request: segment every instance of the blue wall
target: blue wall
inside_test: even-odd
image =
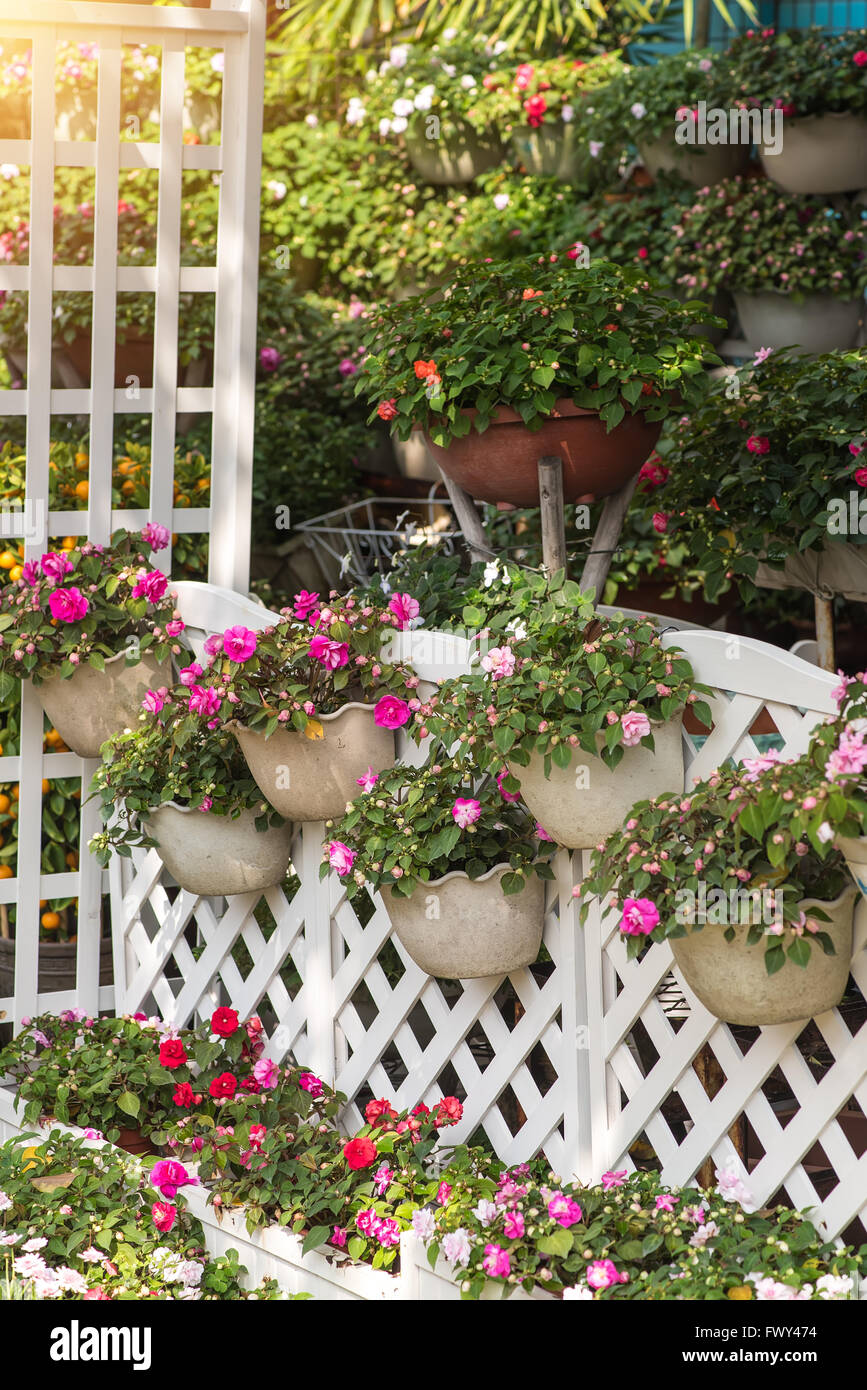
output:
[[[753,0],[759,15],[759,27],[773,26],[779,29],[802,28],[817,24],[832,32],[853,28],[867,28],[867,0]],[[631,51],[632,60],[640,62],[652,61],[654,56],[683,49],[682,13],[679,5],[666,16],[663,41],[651,47],[645,44],[634,45]],[[724,48],[730,41],[733,33],[713,6],[711,10],[710,41],[713,47]],[[751,22],[732,0],[726,0],[737,31],[742,32],[751,26]]]

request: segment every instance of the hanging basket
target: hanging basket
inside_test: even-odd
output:
[[[592,166],[592,162],[587,141],[581,139],[573,125],[563,123],[559,128],[550,124],[543,124],[537,128],[525,127],[512,132],[510,139],[513,150],[530,175],[554,177],[566,183],[579,185],[585,183]]]
[[[744,170],[749,160],[750,150],[748,146],[736,144],[726,145],[681,145],[672,136],[639,143],[638,148],[644,166],[653,177],[665,172],[675,172],[696,187],[711,186],[735,176]]]
[[[800,553],[787,556],[781,569],[760,561],[757,568],[755,582],[760,587],[772,589],[803,589],[818,595],[835,594],[854,601],[867,602],[867,544],[858,545],[840,538],[831,538],[825,541],[821,550],[808,549]],[[768,549],[774,549],[770,542]]]
[[[52,675],[35,689],[44,711],[69,748],[81,758],[99,758],[102,744],[114,734],[137,724],[142,701],[149,690],[171,680],[171,662],[160,664],[153,653],[147,651],[135,665],[127,666],[122,652],[106,660],[104,670],[100,671],[89,665],[81,665],[70,678]]]
[[[521,782],[521,797],[539,823],[557,844],[572,849],[589,849],[622,827],[634,803],[669,792],[682,794],[684,779],[682,741],[682,714],[671,721],[653,724],[655,751],[640,745],[624,749],[623,758],[615,769],[609,768],[600,757],[592,757],[579,747],[575,749],[570,763],[563,769],[552,763],[549,777],[545,776],[543,755],[534,752],[527,767],[513,766],[512,772]],[[597,734],[597,747],[604,747],[604,734]]]
[[[797,118],[786,117],[784,121],[783,138],[779,153],[773,155],[760,142],[759,155],[763,170],[777,186],[789,193],[818,195],[849,192],[867,188],[867,119],[850,111]]]
[[[470,182],[501,162],[504,148],[494,130],[480,136],[467,122],[455,121],[453,133],[428,139],[425,132],[425,124],[420,117],[412,123],[405,136],[407,154],[414,169],[426,182],[436,185],[464,184]]]
[[[224,896],[265,890],[282,882],[288,870],[292,832],[290,823],[258,831],[255,824],[256,814],[253,809],[243,809],[238,817],[215,815],[168,802],[151,810],[146,817],[147,832],[159,842],[157,851],[166,868],[181,888],[201,896]]]
[[[568,398],[557,400],[554,414],[545,419],[539,431],[529,431],[518,413],[503,405],[497,408],[487,429],[479,434],[472,425],[468,433],[444,446],[434,444],[426,433],[427,444],[442,472],[476,499],[492,502],[506,502],[518,507],[539,506],[538,463],[543,456],[561,456],[565,502],[592,501],[617,491],[637,472],[653,450],[661,430],[661,421],[649,421],[641,411],[628,415],[609,433],[597,412],[577,406]],[[475,410],[462,411],[474,422]]]
[[[227,726],[235,735],[253,777],[266,799],[287,820],[298,822],[327,820],[342,816],[348,803],[360,794],[357,780],[371,767],[376,774],[394,765],[395,757],[394,733],[374,724],[372,705],[350,703],[334,714],[317,716],[322,733],[315,737],[296,731],[276,730],[270,737],[232,721]]]
[[[734,299],[743,334],[753,350],[761,347],[774,349],[798,345],[806,352],[819,353],[849,349],[855,345],[864,305],[862,300],[848,300],[825,294],[809,295],[799,304],[791,296],[771,291],[753,294],[735,290]]]
[[[675,961],[690,988],[709,1011],[723,1021],[741,1025],[765,1026],[810,1019],[836,1006],[843,997],[848,979],[853,940],[853,916],[857,890],[851,884],[832,902],[804,898],[798,905],[799,912],[819,908],[832,920],[819,922],[820,929],[830,935],[836,954],[828,957],[814,941],[806,968],[787,963],[771,977],[765,967],[765,942],[747,945],[750,924],[734,925],[735,938],[726,942],[723,926],[707,924],[683,937],[669,939]]]
[[[416,964],[426,973],[437,978],[468,979],[504,975],[535,962],[541,946],[544,921],[544,882],[533,874],[521,892],[506,896],[501,889],[501,878],[512,869],[503,863],[473,881],[460,869],[423,884],[419,883],[408,897],[396,894],[392,888],[384,894],[384,902],[396,936]]]

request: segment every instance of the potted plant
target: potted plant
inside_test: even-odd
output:
[[[484,39],[463,39],[452,31],[450,37],[432,45],[395,44],[379,67],[368,71],[363,95],[355,99],[351,121],[355,124],[359,110],[377,126],[382,139],[401,138],[413,168],[430,184],[467,183],[502,160],[503,148],[497,133],[490,125],[484,107],[484,78],[496,68],[501,46],[488,44]]]
[[[589,848],[622,824],[633,801],[664,786],[678,792],[683,786],[682,717],[687,704],[702,723],[710,727],[710,713],[687,660],[673,648],[662,646],[658,630],[647,620],[604,619],[595,614],[593,601],[559,574],[549,585],[538,575],[512,587],[510,617],[501,613],[484,629],[485,651],[474,673],[444,683],[416,717],[416,723],[446,747],[457,741],[467,746],[480,769],[497,773],[506,792],[519,795],[555,842],[570,848]]]
[[[160,525],[148,524],[140,534],[118,531],[109,548],[88,542],[76,548],[48,552],[23,566],[20,579],[0,593],[0,699],[6,699],[20,679],[31,679],[48,718],[70,748],[81,757],[97,757],[102,743],[113,733],[136,720],[145,693],[160,680],[161,663],[181,651],[177,639],[185,627],[172,601],[167,578],[160,570],[149,568],[151,553],[168,545],[169,531]]]
[[[265,890],[283,881],[288,870],[292,827],[263,800],[232,734],[212,724],[203,705],[202,669],[195,661],[181,671],[181,685],[147,691],[136,727],[114,736],[103,748],[103,762],[93,777],[93,791],[100,796],[104,829],[92,838],[89,846],[103,865],[108,864],[112,851],[128,857],[135,846],[155,847],[167,869],[181,888],[200,895],[221,896]]]
[[[234,734],[253,777],[266,800],[289,821],[315,821],[339,815],[356,792],[357,780],[371,769],[377,773],[394,762],[394,732],[410,720],[418,680],[408,668],[381,658],[385,635],[404,621],[389,611],[358,605],[353,597],[342,599],[333,591],[327,600],[305,590],[295,596],[294,608],[281,610],[286,615],[278,625],[257,634],[238,626],[209,641],[206,647],[214,661],[202,680],[202,709]]]
[[[544,878],[550,878],[548,838],[493,778],[484,778],[477,786],[466,760],[443,755],[442,761],[415,768],[397,767],[368,782],[340,822],[328,830],[321,875],[333,868],[345,880],[350,899],[367,888],[381,890],[396,935],[414,961],[430,975],[463,979],[505,974],[534,962],[540,949],[544,919]]]
[[[736,583],[746,599],[754,595],[757,582],[770,587],[802,586],[809,573],[811,582],[840,594],[864,592],[864,547],[860,542],[857,508],[867,476],[862,464],[867,449],[862,402],[867,388],[867,352],[851,350],[812,358],[781,351],[757,353],[753,363],[739,373],[737,394],[729,393],[721,381],[688,420],[681,420],[659,447],[669,474],[656,493],[659,523],[672,538],[687,544],[691,561],[705,574],[705,593],[712,600]]]
[[[595,851],[585,891],[603,897],[615,888],[629,957],[640,955],[653,940],[669,940],[679,970],[704,1005],[719,1018],[732,1023],[764,1026],[810,1018],[837,1005],[845,992],[851,955],[855,889],[836,848],[827,809],[842,832],[858,824],[808,755],[784,763],[773,750],[730,769],[721,769],[682,796],[660,796],[637,803],[624,827]]]
[[[701,339],[688,336],[696,311],[650,288],[641,272],[597,261],[585,265],[555,256],[471,266],[458,272],[440,299],[430,293],[387,307],[377,315],[357,388],[375,404],[371,416],[393,421],[401,439],[420,428],[443,472],[477,498],[530,506],[538,504],[537,460],[548,454],[562,457],[565,500],[591,500],[619,489],[652,452],[664,416],[697,400],[704,390],[703,362],[718,361]]]
[[[751,31],[735,40],[727,52],[742,96],[753,106],[781,109],[784,118],[783,139],[779,149],[759,143],[759,155],[765,172],[782,188],[791,193],[829,194],[858,190],[867,186],[867,29],[850,29],[832,35],[819,27],[801,29]]]
[[[670,262],[678,283],[686,293],[711,296],[724,287],[732,290],[743,333],[754,350],[799,345],[808,352],[825,352],[854,346],[864,309],[863,293],[867,280],[866,236],[859,209],[834,207],[821,199],[784,194],[767,179],[738,177],[701,191],[673,230],[676,238]]]

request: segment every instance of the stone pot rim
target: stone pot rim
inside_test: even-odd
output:
[[[826,111],[804,115],[795,115],[786,117],[785,121],[793,126],[798,125],[802,126],[812,122],[813,123],[830,119],[853,119],[867,125],[867,117],[857,112],[847,110],[842,112]],[[764,144],[760,140],[760,145]]]
[[[168,801],[149,808],[139,814],[143,817],[147,818],[160,810],[169,808],[177,811],[182,814],[190,814],[199,815],[203,814],[201,806],[195,808],[180,805],[174,801]],[[233,823],[241,818],[218,814],[218,818],[228,823]],[[242,807],[241,814],[247,811],[254,812],[255,808],[251,807]],[[210,813],[210,807],[205,813]]]
[[[746,298],[757,299],[767,295],[803,306],[807,302],[819,299],[831,300],[837,303],[853,305],[860,307],[862,303],[862,298],[845,298],[841,295],[835,294],[832,290],[808,291],[796,297],[796,292],[788,292],[769,287],[758,290],[747,290],[732,286],[731,292],[736,301],[739,296]]]
[[[103,659],[105,668],[101,671],[94,667],[88,662],[84,662],[77,666],[70,676],[63,679],[72,680],[79,671],[90,670],[98,674],[104,674],[106,668],[125,658],[127,652],[123,650]],[[141,653],[136,661],[130,664],[130,669],[141,664],[144,658],[149,655],[155,655],[150,648]],[[49,680],[59,678],[59,667],[41,678],[42,684]],[[161,667],[166,663],[158,663]]]
[[[369,704],[361,702],[349,702],[336,711],[330,714],[323,714],[317,713],[311,717],[322,723],[335,720],[350,710],[357,709],[372,712],[376,709],[375,704]],[[223,727],[233,732],[240,729],[251,734],[264,736],[263,731],[259,729],[254,729],[235,718],[231,718]],[[286,733],[297,734],[302,731],[282,725],[282,731]],[[272,733],[280,732],[279,728]]]
[[[445,884],[449,879],[462,878],[471,884],[482,883],[491,879],[493,875],[502,872],[511,872],[511,865],[502,861],[475,879],[470,879],[465,870],[452,870],[439,878],[426,881],[418,880],[413,892],[419,887],[427,889]],[[392,891],[395,885],[389,885]],[[405,897],[401,893],[398,897]]]
[[[806,898],[799,900],[798,905],[799,909],[806,910],[811,906],[833,909],[842,905],[849,896],[855,897],[860,894],[856,884],[849,882],[834,899]],[[827,926],[819,920],[819,929],[822,930]]]

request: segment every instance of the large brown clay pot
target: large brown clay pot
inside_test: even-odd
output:
[[[570,399],[557,400],[555,411],[536,432],[529,431],[520,416],[508,407],[498,407],[487,430],[479,434],[473,427],[468,434],[444,447],[437,445],[426,435],[428,446],[443,472],[476,499],[492,502],[507,502],[519,507],[539,505],[537,465],[541,457],[558,455],[562,461],[565,502],[592,501],[618,491],[649,457],[661,432],[661,421],[648,421],[643,413],[629,414],[609,433],[597,412],[574,405]],[[476,411],[465,412],[473,419]]]

